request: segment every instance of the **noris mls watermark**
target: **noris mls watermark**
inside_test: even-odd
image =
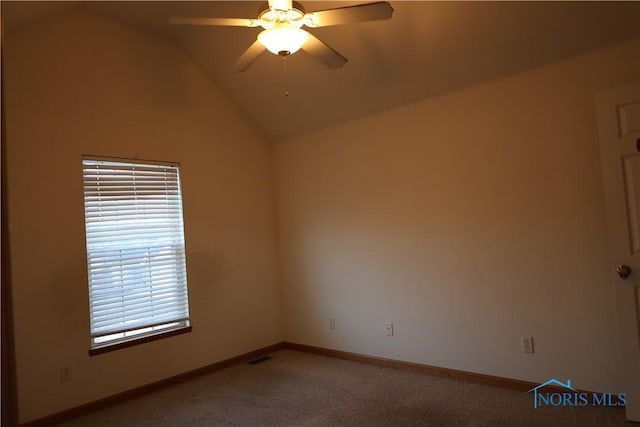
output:
[[[589,406],[599,406],[606,407],[626,405],[626,397],[625,393],[606,393],[584,392],[576,390],[571,386],[571,381],[569,378],[565,384],[555,379],[551,379],[527,391],[533,394],[534,400],[534,408],[549,406],[555,407],[562,406],[580,407]],[[544,391],[548,386],[553,386],[552,391]]]

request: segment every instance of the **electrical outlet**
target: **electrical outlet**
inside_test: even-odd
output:
[[[394,335],[393,328],[393,323],[389,321],[387,322],[385,322],[385,327],[386,335],[388,336],[392,336]]]
[[[64,382],[71,381],[72,377],[72,372],[71,367],[64,367],[60,369],[60,382]]]
[[[331,317],[330,319],[329,317],[329,329],[335,329],[335,318]]]
[[[534,353],[534,348],[533,337],[531,336],[522,336],[521,338],[521,342],[522,352],[527,353]]]

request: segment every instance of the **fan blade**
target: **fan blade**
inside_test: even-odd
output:
[[[302,49],[315,57],[328,67],[334,69],[342,67],[347,61],[347,59],[313,35],[309,33],[308,37],[303,46]]]
[[[381,20],[390,19],[393,13],[393,9],[389,3],[385,1],[383,2],[378,2],[319,11],[308,13],[304,16],[304,24],[311,28],[339,25],[362,21]]]
[[[258,57],[261,54],[266,50],[262,44],[257,40],[241,55],[231,70],[234,72],[242,72],[249,68],[249,67]]]
[[[269,8],[274,10],[287,11],[291,9],[292,7],[292,0],[268,0]]]
[[[181,25],[206,26],[229,26],[252,27],[256,27],[260,25],[260,21],[255,19],[235,18],[203,18],[181,17],[173,17],[168,19],[170,24]]]

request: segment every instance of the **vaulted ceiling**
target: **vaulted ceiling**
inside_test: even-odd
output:
[[[392,20],[357,23],[309,30],[350,60],[344,67],[332,71],[303,51],[288,57],[285,73],[282,59],[265,51],[245,73],[231,73],[231,66],[255,39],[261,28],[225,27],[187,27],[170,25],[167,21],[172,16],[256,18],[262,2],[179,1],[49,2],[1,2],[3,27],[6,34],[68,8],[79,8],[151,31],[174,40],[183,47],[219,87],[269,140],[275,141],[385,110],[421,99],[439,95],[550,63],[593,50],[640,37],[640,2],[391,2],[394,12]],[[307,12],[363,3],[338,1],[310,2],[302,2]]]

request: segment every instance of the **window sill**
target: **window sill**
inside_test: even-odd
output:
[[[105,345],[93,348],[89,350],[89,356],[93,356],[117,350],[134,346],[141,344],[166,338],[192,332],[192,326],[186,326],[168,331],[129,340]]]

